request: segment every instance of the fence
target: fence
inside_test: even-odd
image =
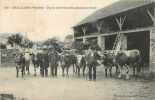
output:
[[[14,60],[15,56],[15,54],[19,51],[16,49],[0,49],[0,66],[6,66],[4,67],[9,66],[15,66],[15,62],[14,64],[15,58]]]

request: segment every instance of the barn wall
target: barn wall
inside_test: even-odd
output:
[[[150,71],[155,73],[155,27],[151,30],[150,35]]]

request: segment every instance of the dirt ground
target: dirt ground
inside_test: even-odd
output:
[[[71,72],[69,77],[62,77],[61,75],[61,71],[59,68],[59,73],[58,77],[52,78],[54,77],[50,77],[44,78],[40,76],[35,77],[32,75],[33,71],[33,68],[31,68],[31,75],[24,78],[16,78],[16,72],[14,67],[6,67],[8,68],[1,67],[0,70],[0,93],[4,93],[13,94],[18,98],[25,98],[25,100],[155,100],[155,81],[148,81],[140,79],[136,80],[135,79],[127,80],[112,78],[107,78],[104,76],[104,72],[102,67],[98,67],[97,70],[97,80],[95,81],[89,81],[82,77],[78,77],[74,75]]]

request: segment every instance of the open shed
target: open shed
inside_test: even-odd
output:
[[[150,72],[155,72],[155,4],[154,0],[127,0],[129,1],[123,0],[119,0],[119,1],[112,4],[97,11],[84,19],[76,25],[73,27],[74,31],[74,36],[75,40],[77,40],[82,39],[84,43],[86,40],[93,39],[97,39],[98,46],[99,45],[102,49],[103,50],[111,50],[113,47],[116,37],[118,34],[122,34],[123,38],[122,42],[121,49],[125,50],[138,49],[141,53],[143,60],[143,62],[147,64],[149,67]]]

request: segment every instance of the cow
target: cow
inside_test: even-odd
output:
[[[27,52],[24,53],[25,62],[25,66],[28,76],[30,73],[30,68],[29,70],[31,59],[31,53]]]
[[[126,50],[119,52],[116,56],[115,61],[117,66],[119,67],[120,71],[119,78],[123,77],[122,76],[122,70],[125,69],[126,80],[127,79],[131,78],[129,76],[129,69],[132,68],[133,68],[133,76],[136,76],[137,73],[135,72],[140,72],[141,66],[142,68],[141,62],[142,64],[142,58],[140,52],[141,51],[134,49],[136,50],[130,50],[124,51]]]
[[[39,68],[41,65],[41,61],[42,57],[41,59],[41,53],[36,51],[37,52],[34,52],[31,54],[32,58],[32,63],[34,67],[34,76],[38,75],[37,74],[37,70],[36,72],[37,68]]]
[[[129,76],[129,69],[132,68],[133,68],[133,74],[135,77],[136,73],[135,74],[136,70],[138,73],[140,70],[140,66],[141,68],[140,64],[143,62],[141,62],[142,60],[141,55],[139,50],[135,49],[136,50],[124,50],[120,51],[115,55],[112,53],[107,53],[109,52],[104,53],[103,62],[104,67],[105,65],[105,76],[107,76],[107,72],[109,68],[110,77],[111,75],[112,77],[112,70],[113,66],[116,67],[116,73],[118,73],[119,71],[119,73],[118,77],[121,78],[123,73],[124,74],[126,75],[126,79],[127,79],[131,78]]]
[[[20,70],[21,72],[22,77],[24,77],[25,73],[25,59],[23,54],[21,53],[17,54],[16,53],[15,57],[16,71],[16,76],[18,79],[19,75]]]
[[[77,55],[77,60],[79,68],[83,70],[82,71],[83,76],[85,76],[86,69],[87,65],[86,56],[84,55]]]
[[[73,73],[75,73],[77,70],[77,74],[80,75],[80,68],[77,63],[77,56],[75,54],[71,54],[70,52],[66,53],[63,53],[61,56],[61,62],[62,74],[64,77],[64,72],[66,68],[67,77],[68,76],[69,70],[69,69],[72,65],[73,69]],[[75,72],[75,70],[76,70],[76,71]]]

